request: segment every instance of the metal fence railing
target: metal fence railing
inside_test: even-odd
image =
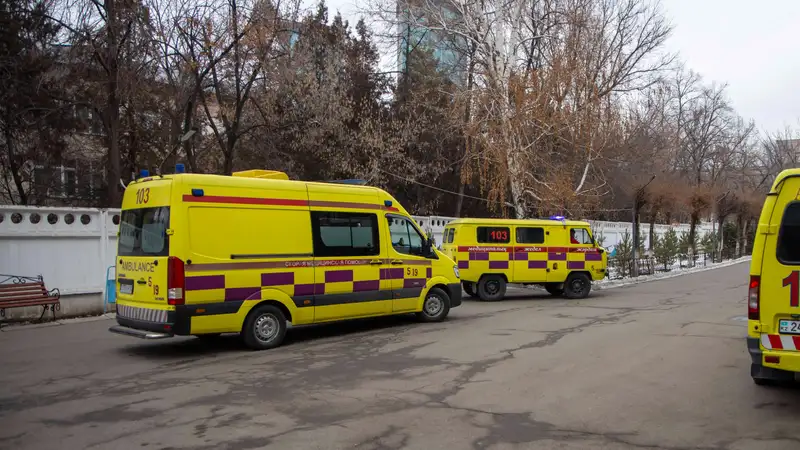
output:
[[[639,275],[651,275],[659,273],[665,273],[686,268],[701,267],[705,267],[714,263],[719,262],[737,257],[732,248],[730,251],[723,251],[721,255],[704,252],[699,252],[693,255],[688,255],[684,254],[676,255],[672,261],[658,261],[654,256],[648,256],[637,258]],[[608,258],[607,277],[610,279],[619,279],[631,277],[633,272],[633,259],[630,257],[617,257]]]

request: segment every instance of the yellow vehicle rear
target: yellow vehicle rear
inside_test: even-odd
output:
[[[748,296],[748,349],[751,356],[751,375],[755,383],[760,385],[795,379],[795,374],[800,371],[800,169],[792,169],[781,172],[776,179],[764,203],[756,232],[752,256]]]
[[[451,308],[461,304],[461,290],[456,263],[434,248],[401,205],[385,192],[373,187],[326,183],[311,183],[288,180],[283,173],[250,171],[229,176],[191,174],[145,177],[129,185],[124,195],[117,266],[118,324],[110,331],[148,339],[185,335],[213,336],[222,333],[240,333],[250,348],[270,348],[281,344],[289,321],[293,326],[393,314],[416,313],[422,321],[443,321]]]
[[[543,285],[550,294],[575,299],[589,296],[592,281],[602,279],[606,274],[607,256],[603,248],[595,242],[588,222],[568,221],[559,218],[548,220],[460,219],[449,222],[444,232],[443,251],[458,263],[464,292],[488,302],[504,298],[507,283]]]

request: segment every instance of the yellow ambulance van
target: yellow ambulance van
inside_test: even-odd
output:
[[[751,358],[751,377],[757,385],[767,385],[785,381],[793,381],[800,368],[800,169],[791,169],[780,172],[766,197],[757,226],[751,260],[748,296],[748,330],[747,345]]]
[[[592,280],[601,280],[606,274],[607,254],[593,239],[589,222],[569,221],[557,216],[544,220],[482,219],[457,219],[447,224],[443,236],[443,251],[458,264],[464,291],[471,296],[487,301],[501,300],[505,295],[507,283],[532,284],[542,285],[550,294],[575,299],[586,298],[590,293]]]
[[[214,336],[223,333],[240,333],[246,345],[256,350],[280,346],[290,322],[293,326],[414,312],[422,322],[443,321],[451,308],[460,306],[462,296],[458,268],[451,259],[435,249],[403,207],[382,189],[354,184],[292,181],[282,172],[253,170],[226,176],[179,173],[155,177],[145,173],[125,189],[122,207],[116,270],[118,324],[109,331],[151,340],[178,335]]]

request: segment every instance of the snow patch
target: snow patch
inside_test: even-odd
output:
[[[685,275],[703,272],[731,266],[750,261],[752,257],[748,256],[741,258],[714,263],[699,267],[683,268],[674,269],[668,272],[660,272],[655,274],[645,275],[634,278],[627,278],[614,280],[604,279],[593,283],[593,288],[602,290],[615,288],[647,282],[651,281],[667,279]]]

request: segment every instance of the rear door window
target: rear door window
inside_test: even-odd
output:
[[[122,212],[119,231],[118,254],[122,256],[169,256],[169,237],[166,232],[169,227],[169,207],[155,207],[126,210]]]
[[[516,242],[522,244],[543,244],[545,241],[545,236],[544,229],[539,227],[518,227],[516,230]]]
[[[777,257],[780,262],[785,265],[800,265],[800,202],[792,202],[787,206],[782,219],[778,238],[777,251]]]

